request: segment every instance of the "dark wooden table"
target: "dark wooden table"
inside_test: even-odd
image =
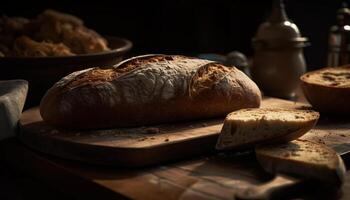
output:
[[[19,143],[16,138],[4,140],[0,143],[0,155],[2,166],[1,189],[0,199],[27,199],[44,198],[57,199],[68,198],[77,199],[100,199],[104,198],[113,199],[126,199],[131,198],[140,199],[229,199],[234,193],[233,184],[238,188],[250,183],[254,184],[272,179],[271,175],[264,173],[255,160],[253,154],[232,155],[214,154],[176,162],[145,168],[134,169],[94,166],[58,158],[32,151]],[[350,199],[350,171],[348,171],[345,185],[338,191],[329,191],[325,189],[315,189],[312,185],[301,188],[296,192],[284,194],[283,199],[300,197],[307,199]],[[242,167],[237,169],[231,167],[238,165]],[[9,173],[4,174],[5,167]],[[345,163],[349,163],[347,158]]]
[[[267,182],[274,178],[262,170],[256,160],[253,153],[213,153],[184,160],[180,160],[142,168],[125,168],[91,165],[63,159],[38,152],[26,147],[16,138],[10,138],[0,142],[0,199],[109,199],[227,199],[232,199],[236,191],[252,185],[258,185]],[[337,191],[326,188],[315,188],[315,185],[303,185],[292,191],[285,191],[278,195],[283,199],[301,198],[306,199],[350,199],[350,170],[346,175],[346,183]],[[348,167],[350,159],[348,155],[343,158]]]

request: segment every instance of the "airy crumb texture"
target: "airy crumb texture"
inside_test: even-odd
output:
[[[271,173],[284,173],[322,180],[329,184],[340,184],[343,182],[345,174],[345,167],[343,162],[334,150],[324,145],[304,140],[294,140],[294,141],[282,144],[277,144],[265,146],[260,146],[255,149],[257,159],[265,170]]]
[[[251,108],[247,109],[243,109],[235,112],[230,113],[227,117],[226,120],[233,120],[237,122],[250,122],[262,123],[263,121],[267,121],[271,123],[274,122],[278,122],[282,123],[284,122],[288,123],[293,122],[302,122],[309,119],[314,119],[319,117],[319,113],[309,110],[298,110],[286,109],[264,108]]]
[[[335,160],[336,152],[321,144],[305,141],[307,140],[295,140],[288,143],[270,145],[258,147],[256,151],[259,155],[263,155],[268,156],[302,162],[306,162],[314,164],[328,166],[326,167],[332,168],[338,164],[337,158]]]
[[[302,76],[302,79],[307,82],[310,83],[327,86],[336,87],[350,88],[350,66],[342,66],[344,67],[340,67],[326,68],[316,71],[308,73]]]
[[[319,117],[319,113],[314,111],[308,110],[277,109],[268,108],[254,108],[250,109],[243,109],[230,113],[226,118],[218,140],[216,148],[219,149],[233,149],[243,147],[250,147],[262,143],[266,143],[280,141],[289,141],[297,138],[301,136],[311,129],[316,123]]]

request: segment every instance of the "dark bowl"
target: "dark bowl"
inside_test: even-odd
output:
[[[124,55],[132,48],[132,42],[126,39],[115,37],[106,37],[109,43],[109,47],[113,50],[103,52],[71,56],[53,57],[6,57],[0,58],[0,80],[19,79],[26,79],[29,83],[29,90],[25,108],[39,104],[42,97],[45,93],[52,85],[63,77],[75,71],[76,71],[92,67],[102,67],[114,65],[122,60]]]

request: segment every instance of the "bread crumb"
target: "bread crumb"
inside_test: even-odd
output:
[[[50,131],[50,134],[55,134],[59,133],[59,131],[55,129],[54,129]]]
[[[325,144],[326,144],[322,139],[318,139],[318,143]]]
[[[292,151],[292,156],[300,156],[300,154],[294,151]]]
[[[160,129],[155,127],[148,127],[150,128],[145,128],[144,131],[145,133],[150,134],[156,134],[160,132]]]
[[[227,155],[225,153],[221,152],[217,154],[219,155],[217,156],[222,157],[227,157]]]
[[[99,135],[102,136],[110,134],[107,132],[100,132]]]
[[[140,138],[136,141],[144,141],[148,139],[147,137],[142,137],[144,138]]]
[[[288,152],[285,152],[285,154],[284,152],[282,156],[285,157],[289,157],[290,156]]]

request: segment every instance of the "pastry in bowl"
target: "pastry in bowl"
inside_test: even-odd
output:
[[[47,10],[33,18],[14,17],[0,16],[0,69],[1,67],[0,79],[6,80],[15,79],[23,79],[29,82],[30,87],[25,107],[27,108],[38,105],[42,97],[45,93],[52,85],[63,77],[73,72],[93,67],[108,67],[122,61],[123,57],[132,47],[132,42],[127,39],[111,36],[105,38],[85,26],[82,20],[74,16],[52,10]]]
[[[309,72],[301,76],[301,86],[305,96],[312,106],[317,110],[323,112],[341,114],[345,114],[350,112],[350,65],[345,66],[324,68],[319,70]]]
[[[17,56],[30,57],[35,57],[56,56],[64,56],[75,55],[67,46],[62,43],[52,44],[54,43],[44,42],[37,42],[33,40],[26,36],[21,36],[16,39],[14,43],[13,51],[13,55]]]
[[[107,42],[104,38],[94,31],[85,27],[82,20],[74,16],[68,14],[62,13],[52,10],[47,10],[38,16],[38,22],[40,25],[39,31],[35,33],[34,37],[39,40],[47,40],[51,41],[55,43],[62,43],[69,47],[71,51],[77,54],[95,53],[104,51],[109,50]]]
[[[72,15],[51,10],[46,10],[33,19],[29,19],[20,17],[10,17],[4,16],[0,18],[0,57],[47,57],[68,56],[82,54],[96,53],[110,50],[107,40],[94,31],[84,26],[84,24],[82,20]]]

